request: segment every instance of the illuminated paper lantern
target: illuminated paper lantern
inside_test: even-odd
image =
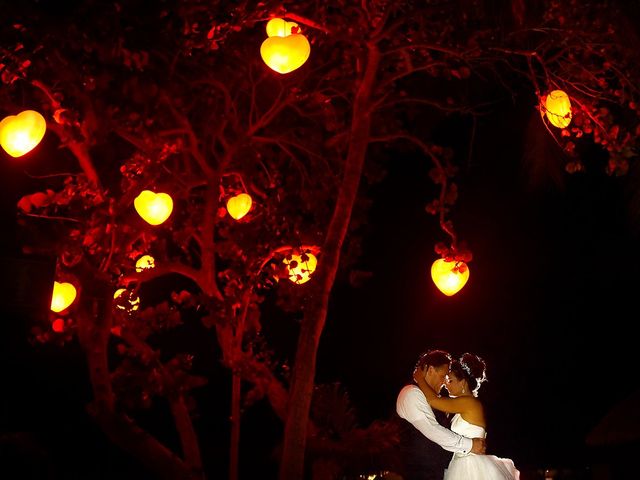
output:
[[[566,128],[570,123],[572,118],[571,105],[568,95],[563,90],[554,90],[547,95],[544,101],[544,107],[547,118],[551,124],[558,128]]]
[[[265,39],[261,46],[260,51],[263,60],[270,68],[279,73],[284,74],[292,72],[303,65],[310,55],[310,45],[306,37],[301,34],[293,34],[285,37],[274,36]]]
[[[245,216],[251,208],[252,204],[252,200],[251,196],[245,193],[243,193],[229,199],[227,202],[227,210],[230,216],[235,219],[238,220]]]
[[[469,279],[469,268],[463,261],[447,261],[443,257],[433,262],[431,269],[432,280],[441,292],[448,296],[452,296],[462,289]]]
[[[135,208],[139,215],[148,223],[155,226],[161,224],[169,217],[172,212],[173,206],[173,200],[167,193],[155,193],[149,190],[144,190],[135,198],[134,203]]]
[[[148,255],[143,255],[143,256],[139,258],[136,262],[136,272],[140,272],[146,269],[150,269],[155,267],[155,260],[152,256]]]
[[[310,280],[312,275],[316,269],[317,263],[317,259],[312,253],[306,253],[307,260],[304,262],[301,255],[291,255],[291,259],[285,258],[284,262],[288,269],[289,277],[288,277],[293,283],[302,284]]]
[[[70,283],[54,281],[53,291],[50,309],[54,312],[58,313],[68,308],[74,301],[77,295],[77,291],[74,285]]]
[[[266,32],[269,37],[277,36],[279,37],[283,37],[291,35],[293,33],[302,33],[297,23],[293,22],[289,22],[281,18],[273,18],[266,24]],[[292,29],[295,29],[295,32],[292,32]]]
[[[16,115],[5,117],[0,123],[0,144],[5,151],[10,155],[14,157],[19,157],[27,153],[37,146],[43,138],[46,131],[46,122],[43,116],[39,113],[33,110],[26,110]]]
[[[139,307],[140,302],[140,298],[132,296],[131,292],[124,288],[120,288],[114,292],[113,299],[117,299],[124,294],[128,300],[129,306],[123,305],[121,300],[116,306],[119,310],[127,310],[136,311]]]

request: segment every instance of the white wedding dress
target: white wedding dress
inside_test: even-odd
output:
[[[454,453],[444,476],[444,480],[519,480],[520,474],[516,468],[512,460],[504,458],[500,458],[493,455],[483,455]],[[451,430],[459,434],[469,438],[486,438],[486,432],[484,428],[470,423],[463,419],[460,414],[455,414],[451,423]]]

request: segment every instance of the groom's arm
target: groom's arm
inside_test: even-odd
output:
[[[473,445],[472,439],[459,435],[452,431],[444,427],[438,423],[432,410],[423,394],[417,386],[411,385],[403,388],[398,397],[396,407],[398,415],[408,421],[426,437],[448,451],[466,453],[471,452]]]

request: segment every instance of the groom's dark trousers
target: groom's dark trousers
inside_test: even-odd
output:
[[[443,480],[444,472],[453,454],[445,450],[427,438],[409,422],[396,415],[395,420],[398,424],[400,441],[398,454],[402,471],[398,472],[405,480]],[[442,426],[448,426],[449,422],[442,412],[435,411],[436,418]]]

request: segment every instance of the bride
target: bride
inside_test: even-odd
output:
[[[455,413],[451,423],[451,430],[461,435],[472,438],[486,436],[486,423],[482,404],[476,397],[481,384],[486,378],[486,364],[480,357],[466,352],[460,359],[452,362],[446,386],[451,398],[441,397],[426,383],[425,372],[418,369],[414,373],[414,379],[425,395],[432,408],[449,413]],[[472,480],[476,479],[493,480],[519,480],[520,474],[512,460],[489,455],[482,455],[454,453],[444,476],[444,480]]]

